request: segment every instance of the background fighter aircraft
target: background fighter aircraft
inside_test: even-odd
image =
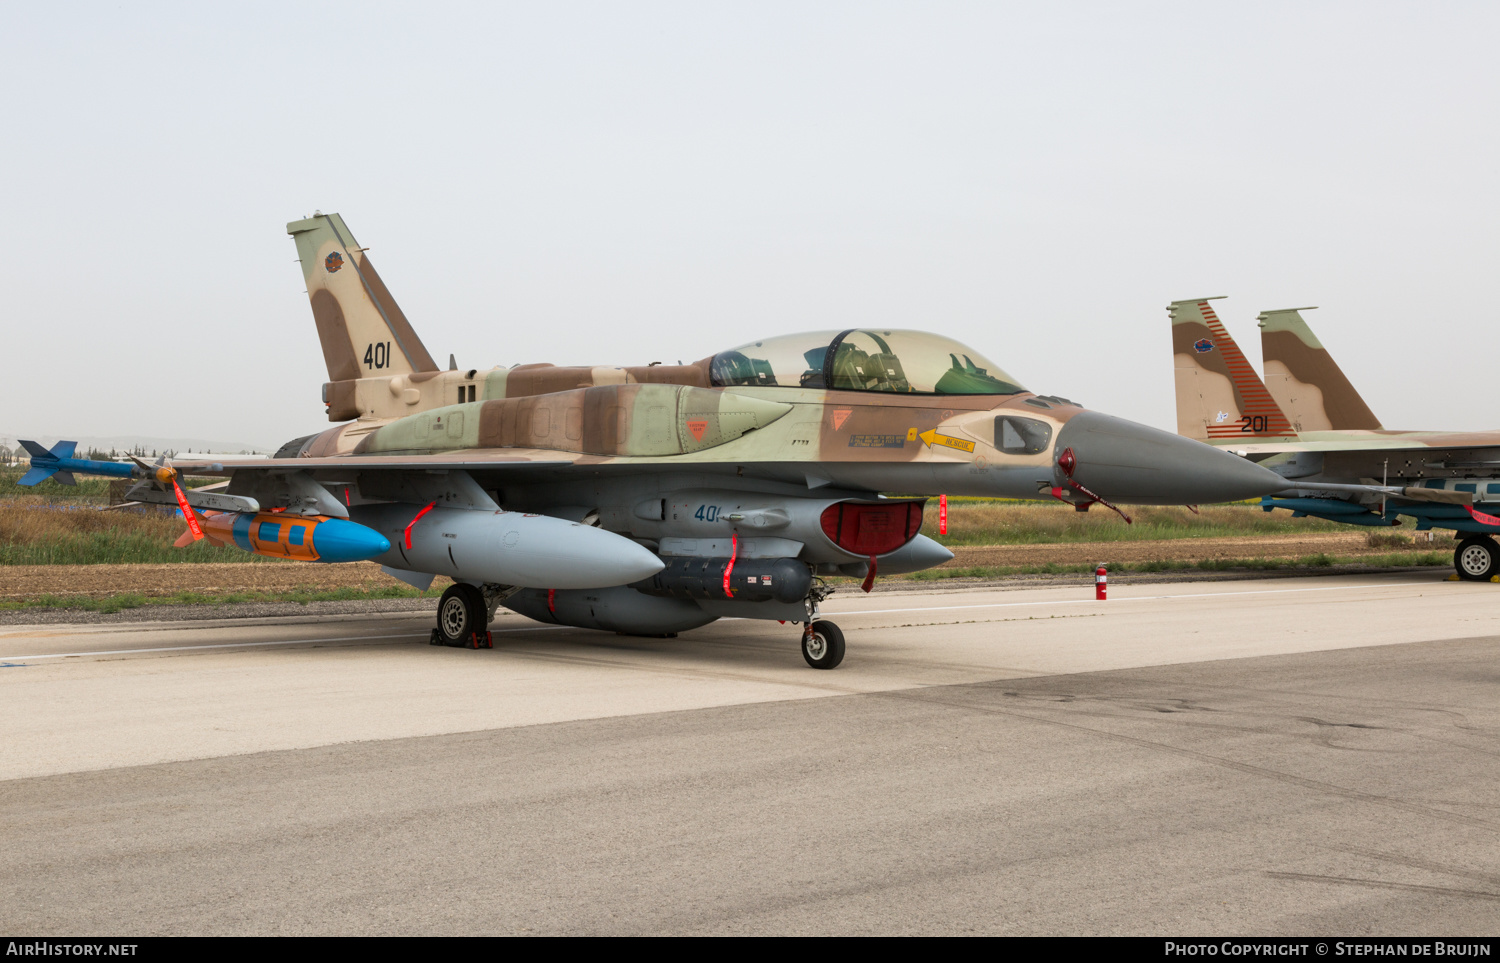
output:
[[[1266,379],[1261,380],[1213,311],[1210,298],[1175,302],[1170,305],[1179,433],[1244,455],[1286,478],[1292,485],[1278,495],[1263,498],[1261,505],[1349,524],[1380,526],[1400,525],[1399,516],[1412,517],[1418,530],[1451,529],[1464,535],[1455,551],[1455,568],[1460,578],[1483,581],[1500,572],[1500,553],[1491,535],[1500,532],[1500,519],[1476,508],[1476,503],[1500,502],[1500,431],[1472,432],[1386,431],[1299,313],[1309,308],[1268,311],[1259,315]]]
[[[953,556],[920,533],[925,495],[1056,496],[1084,510],[1094,503],[1198,503],[1253,497],[1282,487],[1279,476],[1214,448],[1030,391],[979,352],[941,336],[916,331],[847,329],[763,339],[687,365],[565,367],[541,364],[441,371],[338,214],[291,222],[330,379],[322,391],[332,429],[290,441],[271,458],[138,466],[132,499],[184,506],[194,536],[266,554],[311,560],[374,558],[394,577],[425,588],[438,573],[456,579],[440,600],[435,642],[479,644],[498,604],[542,621],[642,635],[671,634],[729,615],[803,623],[802,651],[810,666],[832,669],[845,653],[842,633],[817,610],[830,591],[821,576],[841,574],[865,579],[928,568]],[[223,491],[183,491],[178,472],[230,476]]]

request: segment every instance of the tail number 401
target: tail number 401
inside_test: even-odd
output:
[[[368,344],[364,357],[363,362],[368,369],[381,369],[391,363],[390,342]]]

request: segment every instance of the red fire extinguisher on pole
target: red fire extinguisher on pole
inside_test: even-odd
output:
[[[948,506],[946,493],[939,496],[939,535],[945,535],[948,533]]]
[[[1095,576],[1096,592],[1096,600],[1106,600],[1107,596],[1107,575],[1106,566],[1101,562],[1096,570]]]

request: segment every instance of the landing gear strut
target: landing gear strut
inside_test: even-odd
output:
[[[845,653],[845,643],[842,631],[832,622],[819,619],[818,605],[834,592],[834,588],[826,585],[822,579],[816,579],[816,583],[804,600],[808,618],[803,624],[801,644],[802,653],[808,665],[816,669],[832,670],[841,663]]]
[[[1489,581],[1492,576],[1500,573],[1500,549],[1490,537],[1485,535],[1464,538],[1454,552],[1454,567],[1460,579],[1471,581]]]
[[[437,616],[437,627],[432,630],[429,644],[455,647],[478,648],[493,648],[493,641],[487,628],[489,612],[484,593],[478,587],[465,583],[455,583],[444,592],[439,602]]]

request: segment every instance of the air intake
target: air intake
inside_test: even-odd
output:
[[[899,549],[917,535],[922,524],[923,502],[919,501],[873,503],[840,502],[830,506],[821,513],[821,527],[826,536],[840,548],[852,554],[863,556],[881,555]]]

